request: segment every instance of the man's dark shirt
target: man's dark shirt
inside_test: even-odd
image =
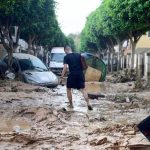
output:
[[[77,53],[71,53],[67,54],[64,58],[64,64],[68,64],[69,68],[70,75],[71,74],[76,74],[84,72],[83,71],[81,61],[81,55]]]

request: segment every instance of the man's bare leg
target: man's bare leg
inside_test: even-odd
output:
[[[87,93],[85,89],[80,89],[81,93],[82,93],[85,100],[87,104],[88,109],[91,110],[92,110],[92,108],[89,102],[89,99]]]
[[[68,107],[73,108],[72,97],[72,93],[71,88],[67,88],[67,95],[69,102],[70,106]]]

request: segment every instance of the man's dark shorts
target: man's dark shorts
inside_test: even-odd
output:
[[[85,88],[85,78],[83,73],[77,73],[75,74],[69,74],[67,80],[67,88],[70,88],[79,89],[77,90]]]

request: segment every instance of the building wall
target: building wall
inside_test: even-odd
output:
[[[136,48],[150,48],[150,37],[148,37],[148,34],[146,34],[142,36],[138,42]]]
[[[136,46],[136,49],[144,49],[142,48],[147,49],[149,48],[150,50],[150,35],[149,37],[148,33],[144,34],[146,35],[142,35],[138,42]],[[124,52],[125,57],[126,55],[131,53],[131,43],[129,42],[127,47]]]

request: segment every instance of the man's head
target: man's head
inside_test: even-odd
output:
[[[72,50],[70,46],[66,46],[65,45],[64,50],[66,54],[71,53],[72,53]]]

